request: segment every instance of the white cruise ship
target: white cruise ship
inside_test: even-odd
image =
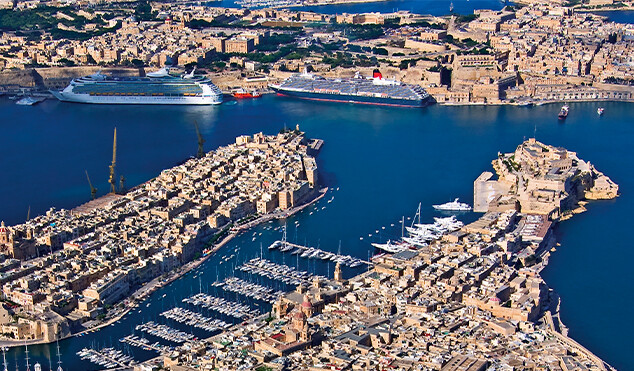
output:
[[[89,76],[73,79],[67,87],[60,91],[50,91],[59,101],[100,104],[162,104],[185,105],[202,105],[221,104],[223,99],[222,91],[207,78],[194,74],[194,70],[187,75],[175,76],[169,73],[169,67],[165,67],[157,72],[148,73],[146,77],[113,77],[98,73]]]

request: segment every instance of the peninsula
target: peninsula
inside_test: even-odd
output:
[[[98,326],[120,316],[136,305],[135,300],[128,300],[131,293],[140,288],[136,296],[142,298],[160,285],[170,282],[191,267],[191,262],[213,251],[213,244],[230,232],[275,217],[286,217],[319,196],[317,166],[314,156],[323,144],[322,140],[310,140],[298,129],[283,130],[277,135],[238,136],[235,143],[188,160],[183,164],[163,171],[155,178],[122,195],[112,193],[72,210],[51,210],[20,225],[0,227],[0,333],[2,346],[52,342]]]
[[[492,181],[493,173],[486,172],[474,182],[475,205],[484,215],[474,222],[461,227],[458,221],[437,221],[436,228],[445,227],[441,235],[423,240],[431,225],[414,224],[408,230],[411,237],[419,239],[418,243],[402,242],[400,252],[375,256],[371,270],[346,280],[338,264],[331,279],[316,278],[281,297],[275,302],[271,313],[242,323],[208,339],[190,342],[151,361],[173,370],[208,369],[244,369],[267,370],[290,369],[317,370],[347,369],[356,370],[375,369],[469,371],[504,368],[570,370],[574,369],[605,370],[613,368],[566,335],[566,329],[558,319],[559,298],[540,276],[554,243],[553,226],[587,199],[609,199],[618,196],[618,186],[573,152],[528,139],[512,153],[502,154],[492,162],[499,178]]]

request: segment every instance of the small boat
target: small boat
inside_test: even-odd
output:
[[[44,100],[46,98],[39,98],[28,96],[26,96],[16,101],[17,106],[18,105],[27,105],[29,106],[34,105]]]
[[[561,107],[561,109],[558,116],[559,119],[562,120],[566,119],[568,115],[569,111],[569,106],[565,105]]]
[[[604,108],[600,107],[597,109],[597,113],[599,116],[603,115],[604,111]]]
[[[248,91],[242,88],[241,88],[237,90],[232,94],[235,98],[240,99],[257,98],[261,97],[262,94],[258,91],[256,90]]]

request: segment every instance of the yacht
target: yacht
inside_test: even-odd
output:
[[[440,205],[433,205],[433,208],[437,210],[448,211],[469,211],[471,210],[471,206],[465,203],[463,203],[459,202],[459,198],[456,198],[454,201],[445,203]]]

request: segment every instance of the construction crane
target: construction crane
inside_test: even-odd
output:
[[[198,139],[198,147],[197,158],[202,158],[206,155],[205,154],[203,146],[205,142],[205,141],[200,132],[199,127],[197,121],[194,121],[196,132]]]
[[[86,171],[85,171],[89,186],[90,186],[91,198],[93,200],[95,199],[97,191],[97,187],[96,189],[92,184],[88,174],[86,169]]]
[[[112,158],[112,162],[110,166],[109,167],[109,176],[110,192],[114,194],[116,191],[115,182],[116,184],[115,175],[116,157],[117,139],[117,135],[116,126],[114,129],[113,151]]]

